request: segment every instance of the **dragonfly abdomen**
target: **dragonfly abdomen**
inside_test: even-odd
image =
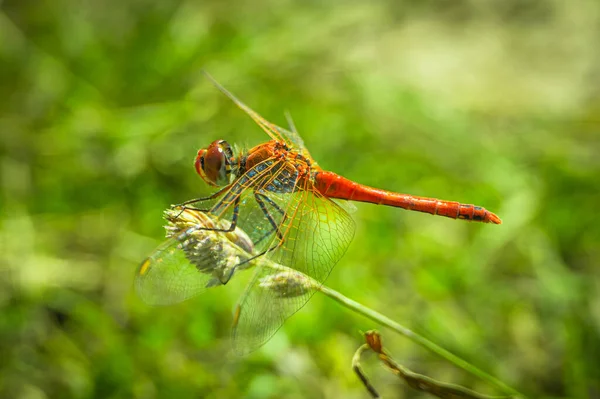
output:
[[[332,172],[322,171],[315,174],[315,186],[323,195],[328,197],[398,207],[404,209],[427,213],[457,219],[462,219],[489,223],[500,224],[501,220],[498,216],[482,207],[453,201],[448,201],[391,192],[374,188],[356,183]]]

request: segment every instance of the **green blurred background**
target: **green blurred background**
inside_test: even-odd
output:
[[[363,183],[400,192],[479,204],[501,215],[503,226],[474,224],[358,203],[357,233],[349,251],[332,273],[326,284],[408,326],[534,398],[600,398],[600,83],[600,4],[596,1],[461,1],[303,2],[260,0],[254,2],[118,0],[4,0],[0,12],[0,253],[0,396],[8,398],[189,398],[367,398],[367,394],[350,369],[351,356],[362,341],[359,331],[380,327],[317,294],[264,348],[244,359],[230,354],[229,333],[234,305],[243,288],[243,278],[177,306],[152,308],[142,303],[131,289],[135,268],[164,237],[162,212],[168,205],[211,192],[191,167],[197,149],[219,138],[251,146],[265,141],[268,137],[203,77],[202,68],[268,119],[285,126],[284,110],[289,110],[311,153],[321,166]],[[499,393],[480,381],[383,328],[385,344],[398,361],[416,371],[488,393]],[[378,390],[387,397],[421,398],[371,359],[364,364]]]

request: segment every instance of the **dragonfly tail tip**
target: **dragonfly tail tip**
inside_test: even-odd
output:
[[[489,223],[498,224],[502,224],[502,221],[498,216],[491,212],[488,212],[487,218],[486,218]]]

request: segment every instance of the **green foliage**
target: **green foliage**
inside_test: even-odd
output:
[[[391,317],[532,397],[594,397],[600,393],[600,245],[599,214],[600,136],[597,41],[600,5],[590,1],[575,6],[556,0],[544,2],[301,2],[261,0],[242,4],[214,1],[3,1],[0,16],[0,274],[0,396],[17,398],[244,397],[252,398],[367,397],[350,368],[351,356],[363,340],[358,332],[378,327],[317,295],[261,350],[245,359],[231,355],[229,337],[234,303],[244,287],[241,279],[174,307],[148,307],[135,296],[132,289],[134,269],[164,237],[162,212],[168,205],[211,192],[191,167],[197,150],[220,137],[250,147],[268,138],[202,76],[202,68],[269,120],[285,126],[284,111],[288,109],[318,165],[374,187],[483,205],[504,219],[501,226],[475,224],[361,204],[353,215],[358,230],[349,250],[328,279],[327,285]],[[493,394],[490,388],[411,343],[385,333],[387,347],[401,363],[422,374]],[[418,397],[384,372],[371,380],[385,397]]]

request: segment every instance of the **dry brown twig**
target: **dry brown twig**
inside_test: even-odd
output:
[[[357,376],[365,386],[372,398],[380,398],[379,394],[362,369],[360,362],[361,357],[363,353],[369,350],[373,351],[384,365],[393,373],[402,379],[410,387],[416,390],[428,393],[436,397],[444,399],[491,399],[510,398],[506,396],[490,396],[481,394],[458,385],[453,384],[443,383],[426,376],[413,372],[394,361],[382,345],[381,335],[376,331],[372,330],[364,333],[366,343],[360,346],[353,357],[352,363],[352,367]]]

